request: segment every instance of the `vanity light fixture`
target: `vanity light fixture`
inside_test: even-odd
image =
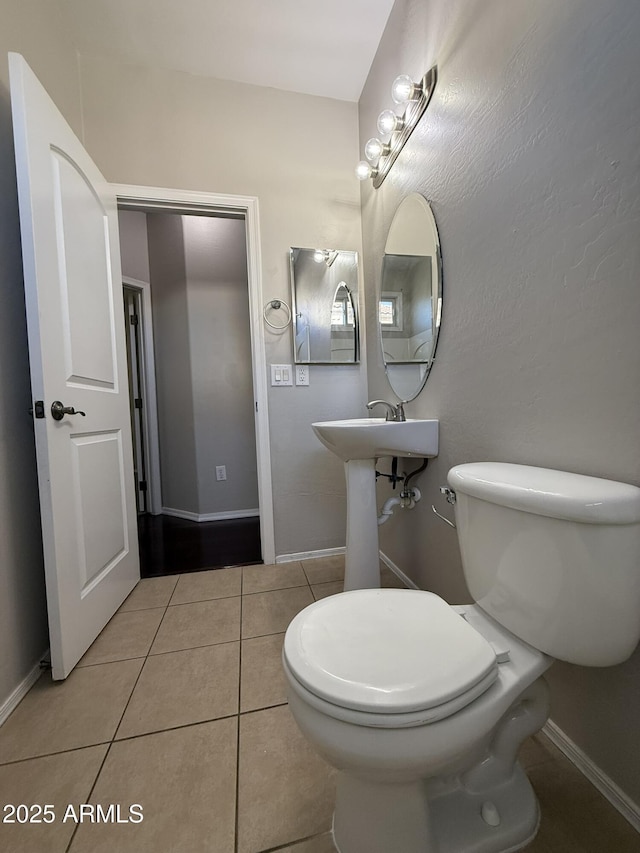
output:
[[[386,109],[380,113],[377,122],[377,129],[381,134],[386,136],[403,129],[404,125],[404,119],[396,114],[392,109]]]
[[[382,137],[389,137],[387,141],[374,137],[365,144],[365,160],[359,162],[356,168],[356,175],[361,180],[372,179],[374,188],[379,187],[426,109],[434,90],[437,78],[437,66],[433,66],[417,83],[407,75],[400,75],[394,82],[392,88],[392,98],[396,104],[406,104],[403,114],[398,116],[393,109],[384,110],[379,116],[377,124],[378,130]]]
[[[407,75],[403,74],[398,76],[393,82],[391,92],[393,101],[397,104],[402,104],[415,99],[419,96],[422,91],[422,82],[416,83]]]
[[[313,254],[313,260],[317,263],[325,263],[329,268],[334,263],[339,253],[337,250],[327,249],[316,249]]]
[[[387,143],[383,143],[380,139],[374,137],[374,138],[369,139],[365,145],[364,150],[365,156],[367,160],[373,163],[377,162],[381,156],[387,156],[390,151],[390,147]]]
[[[365,180],[373,177],[374,181],[378,174],[378,169],[374,167],[367,161],[361,161],[357,164],[355,172],[359,180]]]

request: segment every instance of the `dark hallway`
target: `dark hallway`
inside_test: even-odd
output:
[[[165,515],[140,514],[138,520],[141,575],[144,578],[179,573],[194,572],[208,569],[242,565],[262,563],[259,518],[255,517],[207,522],[195,522]]]

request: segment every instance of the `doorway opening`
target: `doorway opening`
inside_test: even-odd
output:
[[[124,298],[136,491],[142,576],[149,576],[259,562],[274,562],[273,522],[262,317],[256,199],[116,186],[121,227]],[[147,245],[132,248],[131,241],[144,233]],[[141,271],[138,261],[146,255],[149,266]]]

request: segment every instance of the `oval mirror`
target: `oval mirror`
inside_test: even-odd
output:
[[[358,361],[357,338],[355,333],[356,311],[351,291],[345,281],[340,281],[336,289],[331,308],[331,362],[354,363]]]
[[[384,362],[388,379],[395,394],[404,402],[413,400],[423,388],[433,363],[441,319],[442,299],[442,271],[440,246],[436,223],[430,205],[421,195],[414,193],[405,198],[397,208],[388,233],[383,260],[381,289],[378,311],[378,322]]]

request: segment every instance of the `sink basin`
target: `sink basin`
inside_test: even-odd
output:
[[[412,457],[410,456],[433,457],[438,454],[438,435],[439,421],[435,419],[408,419],[404,421],[387,421],[383,418],[356,418],[344,420],[321,422],[312,424],[313,429],[320,441],[331,451],[345,462],[357,459],[373,459],[386,456]]]

